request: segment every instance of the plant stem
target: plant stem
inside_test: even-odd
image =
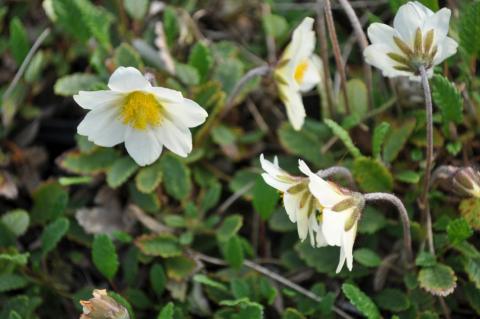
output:
[[[324,4],[322,0],[317,0],[317,30],[320,48],[320,54],[322,62],[323,68],[323,80],[327,99],[327,106],[329,113],[329,117],[334,118],[336,117],[335,111],[334,104],[332,96],[331,77],[329,67],[328,58],[329,60],[328,54],[327,31],[326,31],[324,11]]]
[[[365,202],[374,201],[387,201],[393,204],[397,209],[399,213],[402,222],[403,230],[404,250],[405,248],[406,258],[408,263],[411,263],[413,259],[412,244],[410,230],[410,222],[408,214],[406,209],[402,202],[399,198],[392,194],[388,193],[369,193],[364,195]]]
[[[248,260],[244,260],[243,265],[258,272],[299,293],[317,302],[321,302],[323,298],[308,290],[302,287],[282,276],[264,267],[253,262]],[[228,265],[226,262],[220,259],[202,254],[202,253],[192,251],[193,256],[202,261],[212,264],[222,266]],[[341,317],[348,319],[353,319],[348,314],[339,308],[335,306],[331,307],[335,313]]]
[[[327,25],[328,30],[332,45],[334,53],[336,63],[340,76],[341,80],[341,84],[345,105],[346,113],[351,114],[347,91],[346,82],[347,82],[345,69],[338,40],[335,27],[331,6],[330,0],[324,0],[324,9]]]
[[[356,35],[357,40],[362,52],[368,47],[368,42],[367,37],[364,32],[361,23],[354,10],[352,6],[348,0],[339,0],[340,5],[341,5],[350,21]],[[369,111],[373,109],[372,79],[372,71],[370,66],[364,61],[363,65],[364,73],[365,80],[368,94],[368,103]]]
[[[326,169],[318,171],[316,174],[322,178],[327,178],[333,175],[337,175],[343,177],[348,180],[348,182],[352,188],[356,188],[355,182],[350,170],[345,167],[339,166],[333,166]]]
[[[421,77],[423,89],[424,89],[426,112],[427,138],[426,161],[425,174],[422,194],[421,195],[421,207],[423,212],[422,219],[424,223],[427,234],[427,238],[430,252],[433,254],[435,253],[433,241],[432,223],[429,203],[428,196],[430,185],[431,172],[433,164],[433,107],[430,87],[425,67],[422,65],[419,69]]]

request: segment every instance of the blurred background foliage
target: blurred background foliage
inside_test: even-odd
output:
[[[155,1],[145,0],[32,0],[0,1],[1,113],[0,140],[0,319],[78,318],[81,312],[80,299],[89,299],[94,288],[108,288],[110,296],[127,308],[131,318],[335,318],[334,306],[353,317],[438,318],[449,308],[455,318],[473,318],[480,314],[480,254],[478,244],[480,198],[459,199],[438,188],[431,192],[436,257],[422,250],[425,236],[419,225],[417,203],[423,170],[425,126],[421,86],[402,79],[387,80],[374,70],[373,108],[368,108],[368,94],[362,71],[363,59],[348,20],[335,0],[333,5],[337,34],[347,66],[351,113],[347,114],[339,93],[340,79],[332,56],[328,57],[336,114],[327,114],[325,90],[320,88],[304,97],[308,119],[302,131],[296,132],[288,123],[271,76],[252,79],[232,101],[227,101],[237,83],[252,67],[274,63],[288,41],[292,30],[306,16],[317,16],[318,3],[305,1],[273,0],[266,1],[200,0]],[[101,148],[76,134],[76,126],[85,113],[70,97],[78,91],[104,89],[109,76],[117,66],[135,66],[159,85],[175,89],[202,105],[210,113],[206,123],[194,131],[194,150],[186,160],[164,151],[158,162],[140,169],[121,147]],[[353,271],[335,275],[338,248],[313,248],[297,239],[296,226],[289,222],[277,193],[265,184],[259,175],[258,154],[278,155],[282,166],[296,174],[296,160],[303,157],[316,170],[339,164],[350,168],[361,192],[389,191],[402,198],[411,216],[416,262],[410,269],[401,262],[402,228],[395,211],[388,205],[365,208],[355,246]],[[432,83],[435,108],[435,144],[438,164],[462,165],[478,163],[479,155],[479,85],[476,62],[480,47],[480,3],[476,1],[449,1],[421,0],[433,10],[448,5],[453,12],[450,34],[460,43],[459,52],[438,69]],[[404,0],[351,1],[351,3],[364,26],[376,21],[389,22]],[[314,293],[316,301],[245,264],[249,259]],[[13,79],[26,57],[29,62],[17,82]],[[35,54],[27,57],[34,43],[39,44]],[[199,253],[216,258],[209,263]],[[436,295],[449,295],[441,300]]]

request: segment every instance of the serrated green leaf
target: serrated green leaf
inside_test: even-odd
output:
[[[462,200],[460,203],[459,209],[462,216],[472,228],[476,230],[480,230],[480,199],[476,198],[469,198]]]
[[[458,33],[460,38],[460,45],[468,54],[473,55],[478,54],[480,50],[480,2],[472,2],[472,3],[462,8],[462,13],[460,17],[459,24],[459,29]]]
[[[156,192],[146,193],[140,192],[135,185],[135,183],[131,182],[133,183],[129,183],[129,187],[128,187],[131,200],[143,210],[150,213],[155,213],[159,211],[161,205],[159,197]]]
[[[142,69],[144,65],[142,60],[139,54],[132,46],[127,43],[123,43],[115,49],[114,56],[114,61],[116,66],[133,67],[138,69]]]
[[[385,141],[385,139],[390,129],[390,124],[386,122],[382,122],[382,123],[375,127],[375,128],[372,139],[372,156],[375,158],[380,159],[381,153],[381,149]]]
[[[194,276],[193,280],[206,286],[212,287],[223,291],[228,291],[228,288],[222,283],[218,281],[212,279],[205,275],[201,274],[198,274]]]
[[[258,176],[255,184],[253,190],[253,198],[252,203],[255,210],[261,217],[264,221],[265,220],[269,219],[275,208],[280,196],[277,190],[266,184],[262,177]]]
[[[480,258],[463,258],[463,263],[464,269],[467,274],[470,281],[471,282],[475,284],[478,289],[480,289]]]
[[[68,203],[68,192],[60,185],[56,182],[47,182],[38,187],[33,194],[33,202],[34,200],[31,216],[32,220],[36,222],[47,222],[55,219],[61,216],[64,212]]]
[[[322,273],[333,274],[335,271],[338,264],[338,248],[332,247],[322,247],[316,248],[311,246],[309,242],[305,241],[303,243],[299,243],[295,245],[295,249],[298,253],[300,258],[309,266],[315,269],[317,272]]]
[[[458,124],[463,123],[463,100],[460,93],[454,85],[446,78],[438,74],[433,76],[431,80],[432,86],[432,96],[435,103],[440,109],[442,114],[443,123],[447,124],[451,122]]]
[[[333,134],[339,138],[344,144],[352,155],[353,157],[357,158],[362,156],[361,152],[360,151],[354,144],[347,131],[335,122],[334,121],[329,119],[325,119],[324,121],[327,126],[332,130]]]
[[[380,313],[377,307],[371,299],[363,292],[357,287],[352,284],[346,283],[342,285],[342,290],[345,295],[354,306],[365,316],[370,319],[380,319],[381,317]]]
[[[209,48],[204,44],[199,42],[194,45],[189,55],[188,62],[189,65],[197,69],[200,79],[205,79],[208,74],[211,67],[213,63],[213,59],[212,54]]]
[[[96,267],[108,280],[112,280],[117,272],[119,267],[119,263],[118,258],[115,247],[111,239],[106,235],[102,234],[100,235],[96,235],[92,246],[92,258],[93,262]]]
[[[395,289],[387,288],[379,293],[379,294],[374,297],[375,301],[380,308],[391,311],[396,312],[407,310],[410,306],[410,301],[406,295],[402,291]]]
[[[288,308],[283,312],[282,317],[282,319],[306,319],[306,317],[299,311],[293,308]]]
[[[149,7],[150,1],[151,0],[124,0],[124,6],[126,11],[133,19],[140,20],[144,18],[146,14]]]
[[[15,274],[7,273],[5,274],[0,274],[0,293],[2,293],[13,290],[19,289],[24,287],[28,284],[28,280],[22,276]]]
[[[160,264],[156,263],[151,266],[149,274],[149,277],[152,288],[159,298],[163,293],[164,292],[167,280],[166,277],[165,272],[163,268]]]
[[[64,154],[59,161],[61,168],[69,172],[77,174],[95,174],[104,172],[120,157],[118,151],[112,148],[97,148],[87,153],[83,153],[76,151],[71,151]]]
[[[430,267],[436,265],[436,257],[432,254],[428,252],[424,251],[421,251],[416,258],[415,263],[417,266],[426,267]]]
[[[70,223],[67,218],[61,217],[56,220],[45,227],[43,231],[41,236],[42,248],[42,254],[45,255],[54,249],[69,229]]]
[[[405,146],[414,129],[417,121],[413,118],[405,120],[401,126],[391,129],[386,138],[383,151],[383,160],[387,163],[394,161],[398,156],[401,151]]]
[[[371,158],[363,157],[357,157],[354,161],[353,170],[353,174],[361,189],[366,192],[390,192],[393,188],[393,177],[388,169],[382,163],[377,160]]]
[[[367,248],[359,248],[361,249],[356,249],[353,254],[355,261],[364,266],[369,267],[378,267],[381,263],[381,259],[378,255],[378,254],[371,250]]]
[[[446,265],[440,264],[438,263],[433,266],[421,269],[418,275],[418,279],[420,286],[427,291],[434,295],[442,296],[446,296],[450,294],[455,290],[457,278],[452,268]]]
[[[21,21],[18,17],[13,17],[10,23],[9,47],[14,59],[19,66],[23,61],[28,53],[30,45],[26,30]]]
[[[167,276],[172,279],[178,281],[186,280],[192,274],[196,267],[196,262],[192,259],[188,257],[184,256],[178,256],[174,257],[165,259],[165,264],[167,272]]]
[[[218,229],[216,233],[217,237],[220,242],[224,242],[228,241],[231,237],[235,235],[242,226],[243,222],[243,217],[239,215],[231,215],[227,217],[226,217],[223,222],[222,224]]]
[[[160,166],[163,174],[164,186],[167,193],[174,198],[178,200],[181,200],[185,198],[190,194],[191,188],[190,171],[188,167],[177,157],[170,154],[165,154],[160,161]]]
[[[123,156],[125,157],[120,158],[115,161],[107,172],[107,181],[108,185],[112,188],[116,188],[120,186],[127,181],[129,177],[133,175],[139,167],[132,158],[128,156]]]
[[[233,235],[227,242],[223,244],[223,249],[222,249],[224,257],[231,267],[233,267],[237,268],[241,266],[242,266],[244,258],[244,253],[243,249],[242,244],[239,237],[237,235]]]
[[[1,216],[0,220],[11,232],[17,236],[22,236],[26,231],[28,227],[30,222],[30,218],[28,213],[24,210],[20,209],[16,209],[8,212]]]
[[[447,232],[449,241],[454,245],[464,241],[473,235],[473,231],[465,219],[461,218],[450,221],[447,227]]]
[[[80,91],[89,91],[95,89],[99,84],[103,84],[100,78],[96,76],[91,74],[79,73],[75,73],[70,75],[64,76],[57,80],[54,86],[54,90],[55,94],[63,96],[72,96],[76,94]]]
[[[1,253],[0,256],[0,262],[2,262],[2,261],[11,263],[15,265],[24,266],[28,263],[28,260],[30,256],[30,253],[25,253],[12,252],[8,253]]]
[[[161,170],[157,162],[149,166],[140,168],[135,178],[135,182],[137,189],[141,192],[146,193],[150,193],[154,191],[160,184],[162,180],[163,175]]]
[[[168,303],[168,304],[163,307],[158,316],[157,319],[173,319],[174,313],[174,304],[171,302]]]
[[[178,256],[182,254],[182,250],[177,240],[173,235],[165,234],[158,234],[154,235],[143,235],[137,238],[135,241],[136,246],[145,254],[151,256],[160,256],[165,258],[169,257]]]

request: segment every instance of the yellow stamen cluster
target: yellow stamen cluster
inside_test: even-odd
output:
[[[154,127],[159,125],[163,116],[163,106],[158,102],[153,94],[142,92],[138,90],[127,95],[125,99],[124,104],[121,110],[121,116],[123,123],[139,130],[144,130],[149,127]]]
[[[294,77],[297,83],[302,83],[304,79],[306,71],[307,71],[309,64],[308,60],[303,60],[296,66],[294,74]]]

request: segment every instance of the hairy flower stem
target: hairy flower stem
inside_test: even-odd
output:
[[[348,17],[356,35],[357,40],[362,52],[368,47],[368,42],[367,37],[364,32],[361,23],[352,6],[348,0],[339,0],[339,2]],[[367,89],[368,95],[367,94],[369,111],[373,109],[372,79],[373,77],[371,67],[364,61],[363,65],[365,81]]]
[[[423,65],[419,67],[425,98],[426,114],[427,136],[426,162],[423,189],[420,200],[422,211],[422,222],[424,223],[430,252],[433,254],[435,253],[433,241],[432,223],[429,203],[428,196],[430,185],[431,172],[433,164],[433,107],[430,87],[425,67]]]
[[[340,75],[341,83],[342,90],[345,104],[346,113],[351,115],[351,112],[348,98],[346,82],[347,82],[346,77],[345,67],[343,62],[340,48],[337,36],[332,12],[330,0],[324,0],[324,9],[327,25],[328,30],[332,45],[334,53],[336,64]]]
[[[363,195],[366,202],[387,201],[393,204],[397,209],[399,213],[401,220],[403,228],[403,234],[404,246],[407,262],[410,264],[413,260],[412,244],[410,230],[410,222],[408,214],[406,209],[402,202],[399,198],[392,194],[388,193],[369,193]]]
[[[334,175],[340,176],[346,178],[351,188],[356,188],[355,182],[353,177],[349,169],[346,168],[341,166],[333,166],[326,169],[318,171],[316,174],[322,178],[327,178]]]

